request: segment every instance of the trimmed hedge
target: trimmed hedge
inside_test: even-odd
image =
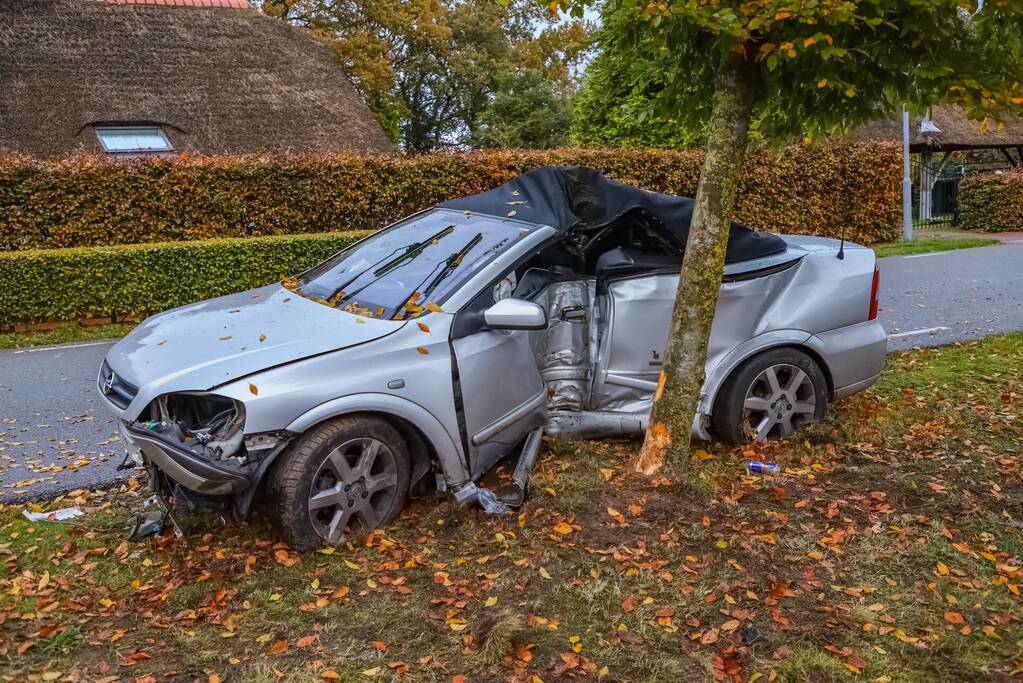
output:
[[[968,176],[960,182],[959,191],[960,223],[964,229],[988,232],[1023,231],[1023,171],[999,174],[980,174]]]
[[[160,311],[208,298],[264,285],[312,266],[370,233],[354,232],[240,239],[217,239],[201,241],[118,246],[0,252],[0,330],[17,324],[45,320],[73,320],[91,317],[131,317]]]
[[[569,148],[546,151],[493,151],[411,157],[341,155],[292,157],[175,157],[126,161],[86,156],[46,163],[19,156],[0,156],[0,250],[71,247],[373,229],[444,200],[489,189],[526,170],[547,164],[592,166],[619,180],[654,190],[693,196],[696,189],[703,153],[697,150],[669,151],[626,149],[591,150]],[[899,145],[874,142],[835,146],[801,145],[752,152],[741,186],[736,219],[753,227],[784,232],[838,236],[845,227],[849,239],[866,243],[896,239],[900,233],[901,162]]]

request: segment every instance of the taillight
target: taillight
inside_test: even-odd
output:
[[[871,291],[871,298],[868,316],[868,320],[874,320],[877,318],[879,305],[879,296],[880,274],[879,267],[875,265],[873,276]]]

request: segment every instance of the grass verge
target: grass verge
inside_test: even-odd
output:
[[[212,516],[193,519],[187,545],[168,536],[133,545],[125,541],[117,520],[144,500],[136,481],[115,492],[79,492],[46,504],[47,509],[78,503],[88,513],[71,524],[28,522],[14,505],[0,509],[0,679],[307,681],[311,680],[540,681],[587,679],[643,681],[728,680],[925,682],[1015,680],[1023,667],[1023,468],[1022,334],[895,355],[881,382],[873,390],[836,403],[830,417],[788,442],[729,449],[707,444],[695,457],[712,499],[686,500],[670,481],[632,476],[635,443],[547,441],[527,504],[515,515],[495,516],[458,508],[442,495],[415,502],[391,527],[338,548],[301,556],[278,544],[262,521],[227,528]],[[742,467],[749,458],[781,463],[785,472],[776,478],[748,477]]]
[[[878,258],[890,256],[910,255],[915,254],[945,251],[999,244],[999,240],[987,238],[969,237],[932,237],[905,241],[890,242],[877,244],[872,246]]]
[[[131,323],[116,323],[94,326],[85,326],[74,323],[63,323],[57,328],[52,330],[20,333],[0,333],[0,349],[13,349],[40,346],[118,338],[124,336],[134,328],[135,324]]]

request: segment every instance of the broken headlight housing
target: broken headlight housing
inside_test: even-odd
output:
[[[135,423],[135,427],[158,436],[169,443],[202,458],[213,461],[222,461],[234,458],[239,462],[245,462],[243,426],[245,417],[244,405],[240,401],[215,394],[184,392],[159,396]]]

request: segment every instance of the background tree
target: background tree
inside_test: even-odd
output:
[[[583,21],[555,22],[531,0],[519,0],[503,5],[490,0],[263,0],[263,12],[310,29],[330,44],[387,133],[408,152],[424,152],[447,146],[468,144],[473,138],[480,114],[490,106],[498,91],[531,91],[528,84],[514,85],[515,77],[530,80],[538,70],[560,96],[569,98],[575,87],[579,64],[588,49],[589,26]],[[520,114],[520,109],[504,106],[499,111],[505,115]],[[491,126],[497,124],[498,110],[487,115]],[[552,105],[562,106],[560,97],[549,100]],[[509,128],[519,127],[520,122],[508,121]]]
[[[794,135],[823,136],[881,116],[894,116],[904,102],[916,110],[947,101],[961,105],[980,118],[1023,104],[1023,7],[1011,0],[987,0],[980,12],[969,0],[606,0],[602,14],[600,70],[628,86],[630,96],[608,105],[635,126],[672,124],[679,133],[697,132],[704,140],[705,154],[661,375],[637,468],[649,474],[660,469],[671,454],[670,465],[680,473],[688,467],[690,431],[703,383],[708,340],[721,281],[728,230],[751,123],[756,119],[766,140],[782,140]],[[586,0],[558,0],[550,6],[581,16],[589,4]]]
[[[561,91],[539,70],[520,68],[505,73],[499,80],[498,88],[493,98],[477,118],[476,127],[471,139],[472,146],[486,148],[550,148],[562,145],[567,142],[572,113],[569,96]]]

